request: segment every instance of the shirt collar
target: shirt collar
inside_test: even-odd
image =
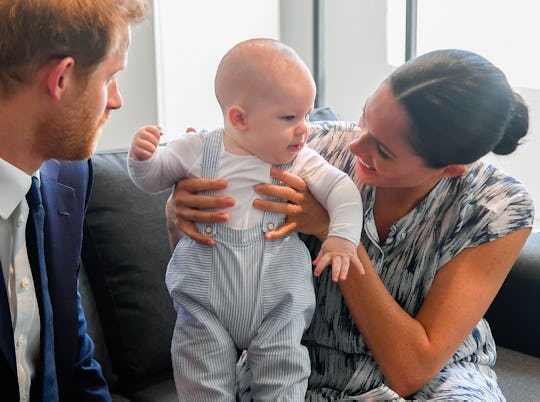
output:
[[[0,217],[3,219],[8,219],[18,205],[25,196],[31,185],[31,176],[11,164],[0,158]],[[39,178],[39,170],[33,174]]]

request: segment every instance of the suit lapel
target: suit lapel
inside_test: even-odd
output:
[[[43,400],[53,400],[58,399],[58,389],[49,379],[62,380],[57,377],[57,373],[62,373],[63,353],[61,349],[65,346],[60,338],[64,335],[64,324],[69,328],[73,327],[72,321],[66,322],[66,317],[76,317],[76,312],[72,314],[66,314],[65,310],[73,307],[72,298],[68,295],[76,293],[76,289],[71,289],[70,284],[76,284],[76,280],[70,277],[77,274],[69,268],[76,257],[66,251],[74,249],[68,243],[76,240],[77,225],[71,220],[74,215],[75,201],[74,190],[59,182],[60,162],[53,160],[49,160],[40,168],[41,190],[45,212],[44,235],[44,246],[49,295],[51,302],[52,310],[44,309],[42,296],[44,289],[40,289],[39,302],[42,325],[42,339],[54,339],[54,355],[51,354],[53,347],[50,342],[41,353],[48,356],[54,364],[45,364],[43,376],[45,380],[43,390]],[[52,334],[43,334],[44,329],[48,329]],[[58,319],[54,320],[55,317],[63,317]]]
[[[77,293],[77,269],[80,257],[80,247],[75,246],[80,240],[82,232],[82,221],[80,217],[80,207],[77,207],[75,192],[73,188],[63,183],[65,173],[59,162],[55,160],[48,160],[40,170],[42,195],[45,212],[45,254],[51,302],[55,318],[54,327],[56,370],[58,374],[58,384],[60,388],[62,383],[69,380],[61,377],[68,374],[75,358],[72,351],[76,350],[78,310],[76,301]]]

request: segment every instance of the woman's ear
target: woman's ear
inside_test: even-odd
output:
[[[247,126],[247,114],[245,110],[241,107],[237,105],[234,105],[229,108],[228,113],[228,118],[230,123],[233,128],[241,132],[246,131],[248,127]]]
[[[462,164],[452,164],[454,165],[449,165],[443,168],[441,177],[446,178],[450,178],[460,176],[464,174],[467,170],[466,166]]]
[[[72,75],[75,62],[72,57],[66,57],[59,60],[55,60],[45,67],[47,69],[46,73],[47,83],[47,89],[54,100],[59,100],[67,86],[69,80]]]

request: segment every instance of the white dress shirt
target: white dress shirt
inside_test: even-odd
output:
[[[22,171],[0,158],[0,260],[2,267],[3,278],[7,291],[14,334],[14,340],[19,391],[21,401],[28,401],[30,396],[30,384],[38,363],[40,344],[40,319],[33,278],[27,252],[25,233],[29,210],[25,196],[31,186],[31,176]]]

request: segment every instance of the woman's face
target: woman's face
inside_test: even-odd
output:
[[[422,159],[413,152],[406,136],[408,128],[408,117],[404,109],[397,101],[388,82],[383,82],[366,103],[363,114],[359,122],[360,132],[356,139],[350,143],[350,150],[356,157],[356,169],[359,180],[366,184],[385,188],[408,188],[425,187],[430,190],[441,176],[442,170],[427,167]]]

